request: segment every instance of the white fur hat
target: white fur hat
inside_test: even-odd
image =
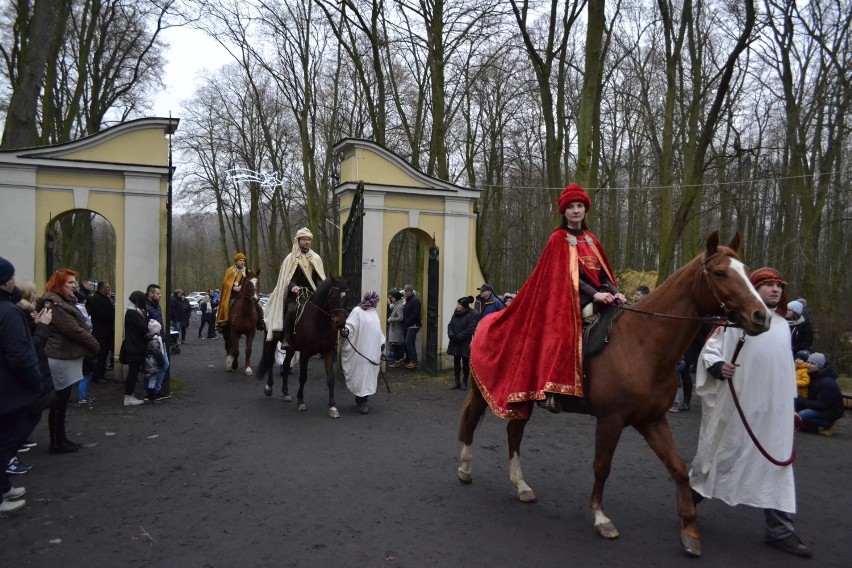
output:
[[[159,334],[161,330],[161,326],[160,323],[155,320],[151,319],[148,323],[148,329],[149,333],[154,334]]]

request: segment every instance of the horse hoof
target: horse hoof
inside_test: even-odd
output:
[[[282,395],[282,397],[283,401],[288,402],[292,402],[292,397],[289,395]]]
[[[689,535],[682,531],[681,534],[681,543],[684,551],[689,557],[697,558],[701,556],[701,544],[700,539]]]
[[[616,539],[621,535],[611,522],[606,522],[599,525],[596,525],[595,528],[600,536],[604,538],[609,540]]]
[[[467,485],[472,483],[472,475],[468,472],[463,471],[461,467],[457,469],[457,476],[460,482]]]
[[[335,407],[333,406],[329,408],[328,414],[330,418],[335,419],[340,417],[339,410]]]
[[[233,357],[229,356],[227,357],[226,358],[225,367],[228,372],[232,371],[234,369],[232,368],[233,362]]]
[[[537,499],[534,493],[531,489],[526,489],[518,492],[518,497],[521,502],[528,503],[536,503]]]
[[[297,410],[300,411],[306,411],[307,409],[306,404],[302,403],[299,403],[297,407]]]
[[[250,376],[254,375],[253,374],[252,368],[248,367],[245,370],[245,375]]]
[[[265,396],[270,397],[272,394],[272,387],[268,385],[265,385],[264,388],[264,392]]]

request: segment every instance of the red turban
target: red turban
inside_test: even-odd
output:
[[[768,284],[779,284],[782,288],[786,288],[786,283],[776,269],[769,267],[762,267],[753,271],[750,276],[750,280],[756,290],[762,286]],[[786,289],[782,293],[779,303],[775,310],[779,315],[786,316],[787,304]]]
[[[587,214],[591,209],[591,202],[587,193],[576,183],[572,183],[565,188],[558,199],[558,207],[560,214],[564,214],[564,212],[570,203],[575,202],[580,202],[584,203]]]

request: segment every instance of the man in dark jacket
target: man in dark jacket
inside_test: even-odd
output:
[[[41,396],[42,382],[38,359],[25,315],[16,305],[20,298],[20,292],[15,285],[14,266],[7,260],[0,256],[0,513],[9,513],[21,508],[26,504],[21,498],[25,493],[24,488],[13,488],[6,472],[6,466],[35,427],[40,418],[40,413],[29,412],[29,407]]]
[[[474,309],[477,323],[482,320],[485,316],[502,310],[506,307],[500,299],[493,292],[493,288],[487,283],[479,287],[480,294],[478,295],[474,305]]]
[[[93,382],[98,383],[108,382],[105,376],[107,360],[109,353],[113,352],[115,333],[115,307],[110,296],[111,292],[111,285],[105,281],[98,281],[95,293],[90,296],[87,303],[88,312],[92,321],[92,333],[100,345],[93,374]]]
[[[414,290],[412,285],[406,285],[404,289],[405,303],[403,309],[403,326],[405,333],[406,368],[412,370],[417,368],[418,361],[417,356],[415,340],[421,326],[421,303]]]
[[[826,361],[825,357],[822,353],[814,352],[808,357],[808,372],[811,378],[808,390],[808,398],[798,396],[795,401],[795,408],[806,428],[818,429],[819,433],[829,436],[836,432],[839,426],[838,420],[843,416],[844,410],[842,395],[840,388],[837,382],[837,373]]]

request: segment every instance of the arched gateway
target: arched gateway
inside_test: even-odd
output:
[[[354,276],[357,291],[376,289],[384,297],[390,287],[404,283],[389,281],[395,269],[388,266],[388,253],[391,242],[399,233],[407,231],[417,240],[417,275],[413,284],[420,293],[423,306],[423,329],[419,335],[423,354],[420,364],[432,374],[453,364],[445,354],[448,343],[446,325],[454,310],[458,298],[469,294],[482,284],[483,278],[475,247],[477,213],[475,205],[481,190],[465,188],[433,178],[417,170],[398,155],[372,142],[358,139],[344,139],[334,147],[341,159],[340,181],[334,192],[339,199],[338,217],[342,221],[341,264],[345,276]]]
[[[166,260],[167,195],[169,172],[169,151],[167,135],[176,131],[178,120],[167,118],[146,118],[123,123],[77,141],[45,147],[19,149],[0,152],[0,184],[4,203],[0,210],[0,233],[3,243],[3,255],[15,265],[18,279],[35,281],[40,293],[47,279],[49,239],[54,222],[70,212],[89,211],[99,214],[110,224],[115,234],[115,281],[111,283],[116,296],[116,346],[123,332],[124,305],[131,291],[155,282],[165,286]],[[80,247],[98,246],[90,241],[73,244]],[[98,276],[83,274],[87,278]]]

